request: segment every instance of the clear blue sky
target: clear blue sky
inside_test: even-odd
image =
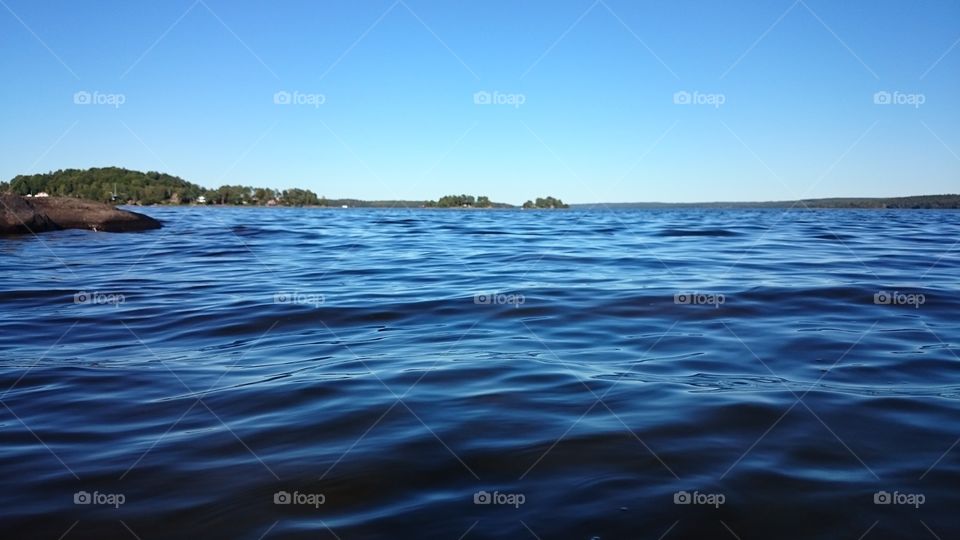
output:
[[[839,1],[829,0],[700,1],[568,0],[471,2],[428,0],[261,1],[195,0],[77,2],[34,0],[0,0],[0,178],[55,169],[111,165],[168,172],[212,188],[223,183],[308,188],[328,197],[424,199],[463,191],[513,203],[548,194],[569,202],[759,200],[833,196],[887,196],[960,191],[960,1]],[[274,94],[323,95],[323,104],[274,104]],[[481,91],[523,104],[475,104],[474,93]],[[122,105],[74,103],[77,91],[105,101],[119,94]],[[677,91],[702,104],[674,104]],[[891,104],[875,104],[876,92],[889,92]]]

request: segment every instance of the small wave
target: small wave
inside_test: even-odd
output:
[[[835,241],[839,241],[843,242],[856,240],[853,236],[849,235],[840,234],[832,233],[824,233],[812,236],[817,239]]]
[[[666,229],[659,232],[657,235],[665,237],[729,237],[738,236],[741,234],[727,229]]]

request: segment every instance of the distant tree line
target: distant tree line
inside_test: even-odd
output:
[[[450,195],[444,196],[436,201],[430,201],[424,206],[439,208],[492,208],[494,205],[487,196],[479,196],[475,197],[471,195]]]
[[[31,195],[44,192],[52,196],[74,197],[117,204],[177,204],[200,203],[226,205],[282,205],[289,206],[322,205],[324,200],[311,191],[297,188],[285,190],[237,185],[225,185],[215,189],[208,189],[175,176],[153,171],[143,172],[114,167],[84,169],[66,169],[43,174],[19,175],[7,183],[0,184],[0,191],[24,195]]]
[[[706,209],[748,209],[759,208],[804,210],[805,209],[960,209],[960,194],[944,194],[942,195],[932,195],[880,198],[829,198],[786,201],[746,202],[665,203],[636,202],[632,203],[600,203],[576,205],[578,209],[656,209],[679,208]]]
[[[502,203],[497,203],[491,202],[487,196],[475,196],[463,194],[459,195],[449,195],[442,197],[436,201],[429,201],[423,206],[431,208],[510,208],[513,206]],[[522,208],[554,209],[568,208],[568,205],[553,197],[548,197],[544,198],[538,198],[534,201],[527,201]]]
[[[9,182],[0,182],[0,193],[10,192],[21,195],[35,195],[43,192],[51,196],[72,197],[116,204],[152,205],[157,204],[191,204],[277,206],[310,206],[402,208],[513,208],[509,204],[493,202],[487,196],[459,195],[446,195],[435,201],[396,201],[392,200],[366,201],[354,199],[326,199],[307,189],[294,188],[282,190],[240,185],[224,185],[214,189],[205,188],[176,176],[154,171],[143,172],[116,167],[84,169],[64,169],[41,174],[18,175]],[[525,202],[524,208],[568,208],[561,200],[550,197]]]
[[[559,199],[549,196],[545,198],[538,198],[533,201],[527,201],[521,206],[525,209],[559,209],[568,208],[569,206]]]
[[[892,198],[837,198],[805,200],[796,205],[801,208],[805,207],[814,208],[866,208],[915,209],[955,209],[960,208],[960,195],[927,195],[923,196],[896,197]]]

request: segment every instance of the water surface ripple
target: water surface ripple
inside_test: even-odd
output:
[[[947,211],[487,211],[145,208],[167,225],[160,231],[124,235],[66,231],[36,237],[0,238],[0,522],[6,538],[181,538],[193,533],[215,538],[861,538],[960,537],[960,447],[960,213]]]

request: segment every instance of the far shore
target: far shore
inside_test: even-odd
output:
[[[326,208],[330,209],[377,208],[413,208],[455,210],[494,210],[517,209],[529,210],[592,209],[616,210],[655,209],[960,209],[960,194],[939,194],[891,197],[840,197],[771,201],[653,202],[607,202],[567,204],[560,198],[545,194],[528,200],[521,205],[498,202],[485,195],[451,194],[432,200],[329,198],[304,188],[281,189],[238,185],[224,185],[217,188],[207,188],[179,177],[154,171],[145,172],[116,167],[94,167],[86,169],[63,169],[41,174],[19,175],[8,182],[0,182],[0,193],[7,192],[25,197],[72,197],[114,205],[139,206],[192,206]],[[509,197],[516,201],[520,194],[514,193]]]
[[[568,208],[524,208],[520,206],[476,207],[441,207],[417,205],[384,205],[374,204],[353,206],[305,205],[293,206],[289,205],[199,204],[162,204],[142,205],[129,203],[116,206],[147,208],[239,208],[343,210],[369,209],[376,210],[406,209],[446,211],[541,211],[588,210],[626,211],[641,210],[683,210],[687,209],[706,210],[743,210],[747,209],[764,210],[960,210],[960,200],[953,202],[941,201],[937,203],[881,203],[880,200],[864,199],[856,203],[845,203],[837,202],[833,199],[806,201],[744,202],[676,203],[571,203]]]

